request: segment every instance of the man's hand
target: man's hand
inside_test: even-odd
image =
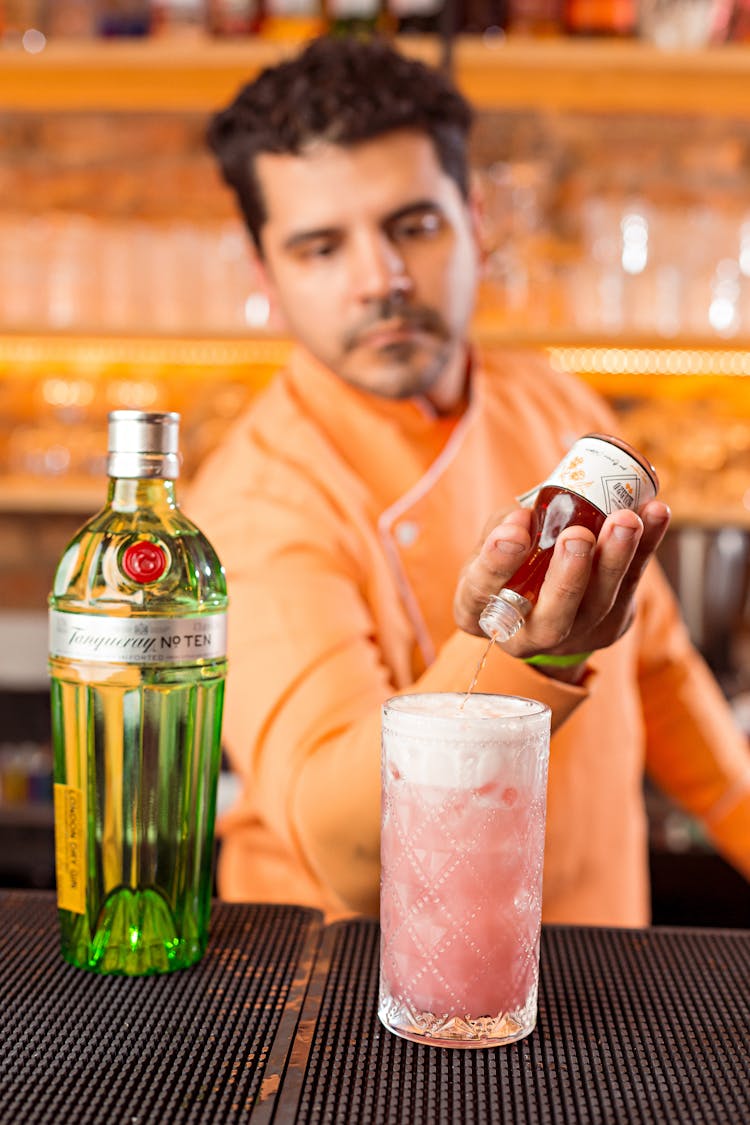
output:
[[[537,602],[521,630],[501,647],[512,655],[524,658],[540,653],[560,655],[587,652],[612,645],[628,628],[634,616],[634,592],[647,564],[664,536],[670,520],[670,511],[662,501],[652,500],[637,514],[624,508],[607,517],[597,539],[590,531],[577,525],[565,529],[559,536]],[[482,636],[478,619],[490,596],[499,592],[523,562],[530,548],[531,511],[517,508],[496,523],[461,573],[454,601],[454,615],[457,625],[467,632]]]

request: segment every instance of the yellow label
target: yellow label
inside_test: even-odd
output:
[[[60,784],[54,784],[55,853],[58,908],[80,914],[85,914],[86,834],[85,805],[83,791],[77,787]]]

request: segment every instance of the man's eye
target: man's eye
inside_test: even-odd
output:
[[[329,257],[335,251],[335,243],[331,240],[317,240],[312,242],[303,244],[299,246],[297,252],[300,258],[307,260]]]
[[[428,236],[438,233],[441,228],[441,221],[440,216],[434,213],[429,212],[418,215],[405,217],[396,222],[393,233],[398,238],[416,238]]]

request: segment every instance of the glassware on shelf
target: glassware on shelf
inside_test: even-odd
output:
[[[732,0],[638,0],[638,33],[640,37],[660,48],[668,50],[681,49],[696,49],[724,40],[728,34],[733,4]]]
[[[549,324],[553,298],[553,258],[550,252],[548,186],[550,170],[546,159],[499,160],[476,176],[482,203],[482,236],[485,250],[484,287],[500,316],[509,324],[516,327],[541,328]]]

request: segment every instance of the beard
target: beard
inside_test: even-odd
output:
[[[411,306],[397,293],[372,304],[360,322],[346,333],[343,340],[344,361],[340,373],[347,381],[382,397],[404,399],[427,393],[443,372],[453,353],[453,342],[449,328],[439,313],[425,306]],[[375,337],[379,326],[393,321],[410,333],[406,338],[378,343]]]

